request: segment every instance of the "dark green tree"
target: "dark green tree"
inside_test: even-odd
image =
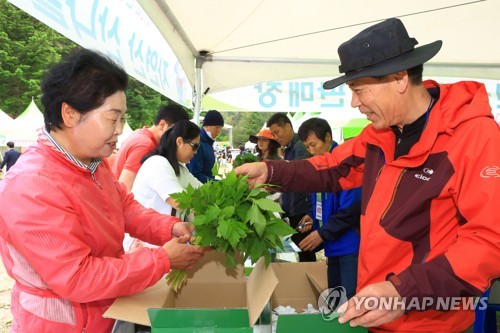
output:
[[[70,52],[79,46],[70,40],[5,0],[0,0],[0,108],[14,118],[23,112],[33,97],[40,107],[41,90],[40,85],[44,74],[51,64],[60,60],[62,56]],[[126,92],[129,118],[129,125],[134,129],[147,125],[151,125],[160,106],[166,104],[174,102],[130,76],[129,87]]]
[[[264,126],[266,121],[273,114],[266,112],[222,112],[226,123],[233,126],[233,147],[237,147],[244,144],[248,141],[249,135],[256,134]],[[223,141],[229,140],[229,138],[223,140],[218,137],[218,140]]]
[[[76,45],[50,28],[29,15],[13,6],[5,0],[0,0],[0,108],[14,117],[21,113],[29,103],[33,96],[38,101],[41,95],[40,84],[44,72],[51,63],[59,60],[61,56],[76,47]]]

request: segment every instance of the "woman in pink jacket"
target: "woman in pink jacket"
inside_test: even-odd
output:
[[[113,320],[102,318],[103,313],[116,297],[137,293],[154,284],[173,268],[189,269],[204,253],[199,247],[184,244],[191,239],[187,226],[176,218],[144,208],[115,180],[105,159],[112,153],[123,128],[126,105],[125,91],[128,80],[127,74],[107,57],[89,50],[81,50],[58,64],[49,71],[42,84],[45,126],[39,135],[38,143],[27,150],[0,184],[0,249],[4,265],[15,282],[12,292],[11,309],[13,315],[12,332],[111,332]],[[135,253],[125,254],[121,245],[125,231],[137,238],[161,246],[156,249],[143,248]]]

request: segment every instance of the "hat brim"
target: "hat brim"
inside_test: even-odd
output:
[[[340,77],[327,81],[323,85],[323,89],[332,89],[342,84],[355,79],[367,77],[380,76],[396,73],[403,70],[409,69],[424,63],[431,59],[438,53],[442,46],[442,41],[440,40],[422,46],[403,54],[368,67],[363,68],[357,71],[351,71]]]
[[[263,136],[250,135],[249,137],[249,141],[252,143],[257,144],[259,138],[268,140],[273,141],[275,141],[277,143],[279,142],[274,139],[273,139]]]

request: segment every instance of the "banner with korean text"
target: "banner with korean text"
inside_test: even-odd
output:
[[[66,37],[85,48],[97,50],[107,55],[124,67],[128,74],[165,96],[187,107],[192,97],[192,90],[184,72],[175,55],[168,44],[139,4],[134,0],[86,0],[82,1],[70,0],[8,0],[13,4]]]

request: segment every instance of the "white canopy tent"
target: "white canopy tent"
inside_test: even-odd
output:
[[[123,127],[123,129],[122,134],[118,137],[117,148],[119,149],[125,140],[133,133],[133,129],[130,126],[128,122],[129,121],[126,121]]]
[[[14,119],[14,130],[12,136],[10,140],[14,142],[16,146],[22,147],[26,147],[31,145],[35,143],[37,139],[38,132],[44,125],[44,119],[43,115],[32,98],[31,102],[28,106],[19,116]]]
[[[500,79],[500,43],[496,42],[500,24],[497,16],[500,11],[500,1],[494,0],[469,1],[465,0],[423,0],[419,1],[393,0],[364,1],[362,5],[357,1],[321,0],[310,1],[296,0],[249,0],[245,1],[223,0],[200,1],[192,0],[137,0],[175,53],[197,95],[196,106],[199,111],[199,98],[203,92],[213,93],[262,82],[312,77],[338,76],[338,46],[365,27],[390,17],[398,17],[403,20],[411,36],[416,38],[421,45],[440,39],[445,42],[439,54],[426,65],[425,76],[449,76]]]
[[[6,145],[6,144],[9,140],[9,136],[11,135],[14,125],[14,119],[13,119],[7,114],[2,110],[0,108],[0,147]]]
[[[424,76],[500,79],[500,45],[498,41],[500,1],[496,0],[392,0],[362,1],[318,0],[311,1],[295,0],[185,0],[69,1],[33,2],[21,0],[8,0],[14,4],[84,47],[97,49],[111,56],[122,64],[130,74],[168,97],[185,105],[189,104],[188,96],[194,87],[193,101],[196,120],[201,109],[202,96],[260,83],[308,78],[330,78],[338,76],[338,46],[365,27],[390,17],[398,17],[403,20],[411,36],[416,38],[421,45],[440,39],[444,41],[443,49],[425,66]]]

